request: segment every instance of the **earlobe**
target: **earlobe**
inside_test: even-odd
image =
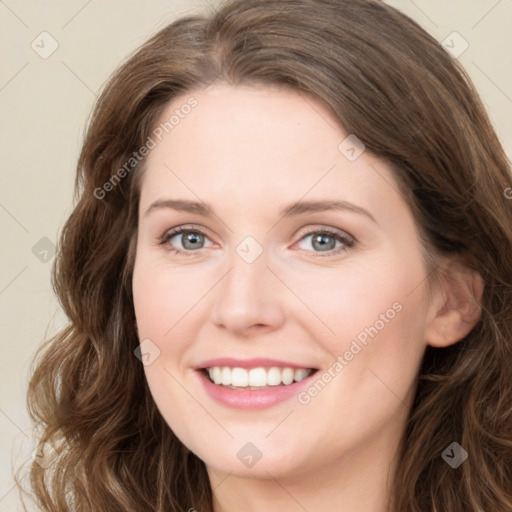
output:
[[[431,305],[438,308],[425,330],[425,340],[428,345],[435,347],[446,347],[463,339],[474,327],[480,319],[482,310],[481,303],[484,287],[483,279],[478,272],[452,263],[442,279],[442,283],[437,293],[438,300]]]

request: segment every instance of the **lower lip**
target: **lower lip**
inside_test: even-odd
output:
[[[215,384],[209,380],[202,370],[197,370],[200,379],[208,395],[217,402],[225,406],[238,409],[261,409],[269,407],[286,400],[298,394],[303,387],[307,386],[312,378],[318,372],[314,372],[306,378],[301,381],[288,385],[282,385],[260,390],[238,390]]]

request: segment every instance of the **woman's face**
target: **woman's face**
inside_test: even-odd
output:
[[[206,463],[210,476],[224,472],[243,477],[283,479],[333,468],[346,463],[372,468],[390,456],[404,427],[425,346],[425,327],[432,313],[428,300],[426,274],[413,218],[387,165],[361,149],[357,139],[341,130],[328,110],[316,100],[282,89],[218,85],[176,98],[161,115],[161,123],[173,120],[154,134],[141,191],[137,252],[133,280],[134,304],[147,381],[160,412],[180,440]],[[220,384],[210,382],[203,368],[212,368],[212,375]],[[171,234],[179,226],[185,232]]]

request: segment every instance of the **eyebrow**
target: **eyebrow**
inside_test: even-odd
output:
[[[280,210],[279,215],[285,217],[294,216],[306,213],[320,212],[334,210],[348,211],[365,216],[377,224],[377,222],[371,213],[365,209],[347,201],[338,201],[330,200],[322,201],[311,200],[307,201],[300,201],[289,204]],[[148,216],[153,211],[163,209],[171,209],[207,217],[213,217],[213,209],[208,203],[185,200],[161,199],[152,203],[146,211],[144,217]]]

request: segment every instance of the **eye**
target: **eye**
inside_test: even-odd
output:
[[[326,253],[328,254],[315,254],[319,257],[332,256],[340,253],[352,247],[355,243],[354,238],[340,231],[329,229],[331,228],[322,228],[314,231],[310,231],[304,235],[298,243],[310,238],[310,242],[315,250],[314,252]],[[342,245],[336,248],[336,242],[338,242]]]
[[[165,233],[159,240],[158,244],[167,246],[167,250],[177,254],[189,256],[194,252],[198,252],[205,247],[205,240],[210,240],[201,229],[184,226],[180,226]],[[334,256],[352,247],[356,243],[354,238],[342,232],[328,228],[323,228],[310,231],[303,235],[297,245],[311,237],[310,243],[317,253],[327,253],[325,254],[316,254],[315,256],[319,257]],[[181,244],[181,248],[175,246],[174,238]],[[340,245],[336,247],[337,241]]]
[[[169,245],[168,249],[176,254],[191,255],[191,252],[195,252],[204,248],[204,244],[208,237],[199,229],[184,226],[180,226],[164,234],[159,240],[159,245]],[[183,248],[176,248],[174,243],[171,241],[175,238],[179,241]]]

